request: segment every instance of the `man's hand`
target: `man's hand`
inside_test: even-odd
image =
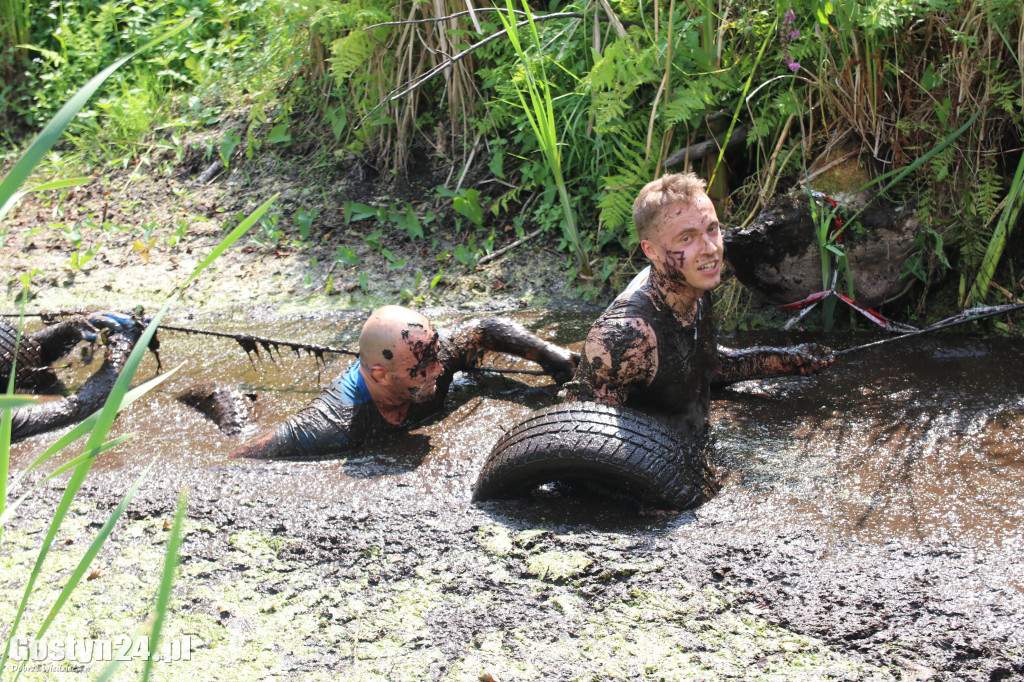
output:
[[[809,343],[781,349],[779,360],[782,366],[782,371],[789,373],[796,373],[807,376],[824,369],[835,362],[835,357],[832,350],[826,346],[815,343]]]
[[[537,362],[550,374],[556,384],[560,385],[572,379],[580,362],[580,354],[575,352],[567,352],[563,349],[552,345]]]
[[[99,330],[105,329],[111,332],[124,332],[138,329],[139,325],[135,319],[129,314],[109,311],[93,312],[85,316],[85,324],[81,326],[81,333],[84,340],[91,342],[96,340]]]

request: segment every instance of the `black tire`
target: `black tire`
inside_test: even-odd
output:
[[[678,433],[654,418],[632,409],[589,402],[571,402],[536,411],[503,435],[495,445],[485,461],[474,488],[474,499],[479,501],[520,495],[542,484],[557,481],[595,481],[599,486],[620,490],[646,504],[664,509],[683,509],[698,505],[712,496],[717,488],[713,471],[700,444],[686,442]]]
[[[17,367],[16,388],[23,390],[37,390],[45,386],[45,382],[36,382],[36,375],[43,366],[39,346],[23,334],[20,347],[16,344],[17,338],[17,330],[5,321],[0,320],[0,375],[6,379],[9,375],[17,350]],[[5,382],[0,390],[6,390]]]

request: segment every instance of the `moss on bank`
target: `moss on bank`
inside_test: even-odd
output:
[[[582,680],[637,679],[893,679],[887,671],[865,665],[812,638],[795,635],[735,606],[724,592],[676,582],[669,588],[648,586],[640,579],[615,597],[603,598],[587,588],[659,568],[641,565],[618,571],[587,551],[558,550],[559,538],[544,530],[514,534],[501,525],[480,529],[472,546],[461,547],[393,577],[386,571],[404,559],[377,546],[351,552],[352,565],[302,559],[291,551],[302,541],[254,530],[221,531],[205,523],[190,522],[164,635],[168,640],[191,636],[191,660],[158,663],[155,679],[258,679],[279,676],[306,679],[387,680],[475,680],[485,672],[502,681],[557,677]],[[100,639],[135,633],[145,626],[168,535],[163,518],[124,522],[95,563],[96,577],[82,584],[45,638],[51,641],[71,637]],[[68,520],[49,556],[21,633],[32,633],[92,537],[100,512],[81,506]],[[39,520],[6,530],[0,550],[0,622],[10,623],[45,527]],[[58,674],[29,669],[22,680],[94,678],[106,663],[73,664],[74,672]],[[452,621],[473,618],[472,637],[459,638]],[[126,663],[118,679],[135,679],[142,670],[141,660]],[[465,566],[473,566],[472,580],[489,584],[489,589],[465,589]],[[515,617],[527,605],[534,617]]]

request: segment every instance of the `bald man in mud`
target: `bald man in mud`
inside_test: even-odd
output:
[[[348,451],[381,434],[408,429],[440,410],[455,372],[473,368],[485,351],[504,352],[537,362],[560,384],[572,376],[578,357],[531,334],[518,324],[494,318],[468,320],[439,333],[425,316],[410,309],[398,306],[385,306],[374,311],[364,324],[360,335],[358,361],[307,406],[269,433],[236,451],[231,457],[310,459]]]
[[[562,390],[566,401],[586,400],[638,409],[664,421],[688,439],[696,439],[707,429],[710,407],[710,386],[754,378],[796,373],[807,375],[825,368],[834,361],[830,350],[812,343],[788,348],[758,347],[735,351],[716,345],[712,290],[721,282],[724,250],[720,226],[714,205],[705,192],[705,182],[693,173],[667,175],[644,186],[634,203],[633,216],[641,247],[651,263],[616,299],[589,330],[576,376]]]

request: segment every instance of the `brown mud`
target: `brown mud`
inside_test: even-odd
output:
[[[250,365],[233,342],[164,333],[164,363],[193,365],[119,418],[114,435],[138,430],[142,436],[94,466],[73,516],[81,529],[101,521],[147,464],[155,467],[127,511],[128,520],[99,558],[112,581],[120,556],[157,546],[180,489],[187,489],[189,524],[171,619],[172,631],[202,634],[193,667],[166,668],[164,679],[251,677],[470,680],[486,673],[499,680],[709,679],[1024,680],[1024,523],[1018,502],[1024,474],[1019,445],[1024,434],[1019,344],[927,338],[853,356],[818,376],[747,382],[715,395],[712,406],[719,466],[730,472],[721,494],[697,510],[672,517],[640,517],[629,504],[544,490],[522,500],[474,504],[469,500],[476,471],[502,429],[557,398],[547,381],[475,374],[458,379],[443,417],[354,457],[320,462],[239,462],[226,459],[231,449],[309,401],[349,360],[336,358],[325,367],[292,354]],[[34,307],[111,307],[158,303],[223,234],[214,204],[242,212],[266,197],[251,188],[197,187],[172,179],[135,207],[94,187],[63,199],[64,219],[107,209],[128,223],[151,211],[208,216],[177,245],[140,257],[130,232],[107,234],[91,269],[67,269],[69,244],[52,232],[31,233],[58,210],[38,203],[24,204],[11,223],[0,261],[8,274],[42,270],[33,280]],[[325,262],[310,270],[307,251],[244,243],[231,250],[171,314],[196,326],[349,346],[371,306],[394,300],[415,281],[413,271],[388,269],[385,259],[367,246],[360,266],[335,266],[336,296],[303,287],[307,274],[320,283]],[[598,308],[581,303],[565,285],[565,257],[532,246],[482,272],[468,271],[440,289],[423,311],[442,325],[478,311],[509,313],[534,332],[577,351]],[[233,437],[173,398],[199,378],[255,392],[255,422]],[[1,561],[21,532],[30,544],[63,490],[50,483],[5,531]],[[43,435],[12,447],[12,472],[20,471],[52,438]],[[105,604],[124,590],[100,576],[84,589]],[[325,253],[335,250],[344,222],[336,216],[324,220]],[[388,247],[426,268],[415,241]],[[302,180],[281,178],[283,196],[304,197]],[[4,577],[4,602],[15,603],[22,582]],[[129,580],[143,584],[155,566],[123,569]],[[97,615],[79,632],[111,634]],[[188,191],[190,202],[173,204],[174,186]],[[374,292],[359,288],[358,273],[369,272]],[[91,607],[75,604],[67,617],[85,617]],[[68,383],[82,382],[88,370],[75,366]],[[85,543],[69,529],[63,548]],[[772,339],[733,340],[737,348]],[[146,615],[125,607],[137,625]],[[154,372],[149,359],[139,378]]]

